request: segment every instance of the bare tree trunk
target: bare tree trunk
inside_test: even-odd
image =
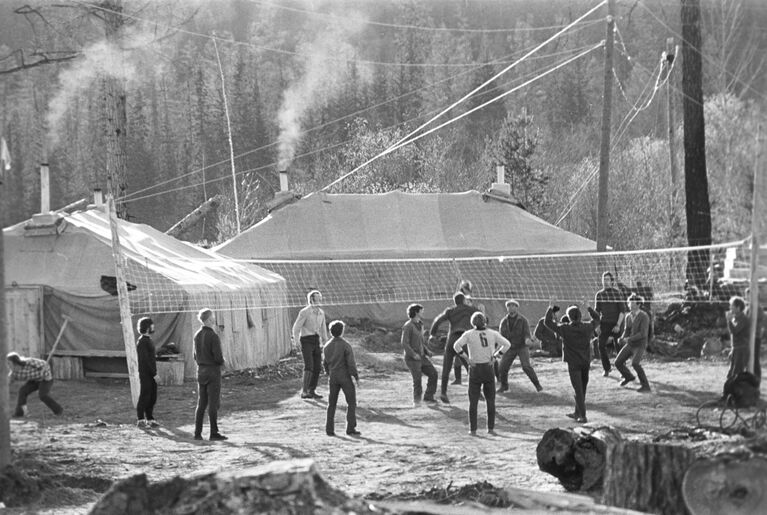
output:
[[[711,244],[711,219],[705,153],[704,109],[702,87],[702,69],[700,21],[700,0],[682,0],[681,17],[682,22],[683,88],[684,99],[683,103],[684,125],[685,179],[687,235],[689,245],[694,246]],[[693,284],[702,285],[706,281],[709,253],[707,249],[691,251],[688,257],[687,277]]]
[[[126,94],[124,81],[113,76],[106,76],[104,80],[104,101],[106,132],[106,169],[107,177],[111,179],[112,188],[110,192],[115,200],[117,216],[122,219],[127,219],[128,215],[124,200],[128,190],[126,153],[127,143],[127,119]],[[107,41],[116,48],[120,47],[121,32],[124,22],[122,15],[123,9],[122,0],[105,0],[100,4],[104,9],[103,14]],[[117,61],[113,66],[122,66]]]

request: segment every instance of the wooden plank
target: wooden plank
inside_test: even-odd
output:
[[[82,359],[78,357],[62,357],[53,358],[52,371],[54,379],[60,380],[81,379],[84,377]]]
[[[128,373],[108,372],[88,371],[84,373],[86,377],[90,377],[113,378],[121,378],[126,379],[130,378]]]
[[[125,358],[127,353],[123,350],[108,350],[94,349],[70,350],[61,349],[63,350],[58,350],[52,355],[57,356],[82,357],[104,357]]]
[[[184,381],[184,361],[173,360],[175,361],[156,361],[158,379],[157,384],[160,385],[182,385]]]

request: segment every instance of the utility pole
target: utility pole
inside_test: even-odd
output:
[[[758,275],[760,252],[760,216],[762,212],[761,199],[763,192],[762,171],[765,164],[765,142],[761,124],[757,129],[756,145],[757,151],[757,157],[754,169],[753,188],[752,213],[751,249],[750,262],[750,297],[749,301],[751,314],[750,321],[749,342],[750,350],[747,370],[753,374],[755,370],[755,356],[756,346],[760,345],[757,334],[759,322],[757,314],[761,308],[759,304],[759,279]]]
[[[5,210],[0,207],[0,471],[10,464],[11,457],[10,446],[10,393],[8,377],[8,364],[6,358],[9,348],[7,340],[7,329],[5,299],[4,264],[4,246],[2,229],[5,223],[4,215]],[[0,161],[4,173],[5,162]],[[4,190],[0,187],[0,197]],[[2,144],[6,143],[2,139]]]
[[[608,184],[610,155],[611,112],[612,96],[613,66],[614,30],[615,0],[608,0],[607,7],[608,12],[605,50],[604,73],[604,85],[602,119],[599,177],[598,208],[597,217],[597,251],[601,252],[606,250],[607,240],[609,236],[608,229],[609,224],[608,215]]]
[[[679,175],[676,157],[675,118],[674,111],[673,82],[672,71],[674,60],[678,52],[678,47],[674,47],[674,37],[669,37],[666,43],[666,54],[665,58],[666,76],[668,135],[670,166],[672,189],[672,197],[675,198]]]
[[[675,47],[673,37],[669,37],[666,42],[666,48],[664,65],[666,72],[666,79],[668,138],[671,186],[670,207],[669,205],[671,235],[675,238],[679,233],[679,218],[677,214],[678,187],[679,175],[677,160],[677,146],[675,132],[676,123],[675,118],[674,95],[673,78],[672,73],[675,59],[678,54],[678,46]]]

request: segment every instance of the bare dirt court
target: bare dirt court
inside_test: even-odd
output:
[[[497,437],[484,433],[484,403],[480,403],[480,437],[468,437],[467,385],[449,387],[450,403],[412,407],[410,378],[396,348],[372,350],[363,346],[365,334],[350,328],[345,336],[354,345],[361,376],[358,394],[358,427],[363,436],[355,438],[344,435],[345,406],[342,395],[336,417],[337,438],[324,435],[325,399],[310,402],[299,398],[301,359],[294,356],[264,376],[239,372],[224,379],[220,428],[230,439],[225,442],[192,441],[196,383],[160,388],[155,414],[164,427],[155,431],[136,429],[127,380],[57,381],[52,395],[65,407],[64,417],[54,418],[35,396],[30,398],[30,417],[12,420],[12,444],[16,466],[40,480],[41,494],[33,505],[12,509],[8,513],[84,513],[114,480],[144,471],[151,480],[211,471],[243,468],[277,460],[311,457],[331,484],[353,496],[417,493],[435,487],[458,486],[486,481],[498,487],[513,486],[553,492],[565,491],[555,478],[538,470],[535,451],[543,432],[553,427],[571,427],[574,422],[564,415],[572,411],[572,392],[564,363],[551,358],[534,358],[534,365],[545,391],[537,393],[516,362],[511,371],[511,391],[497,397]],[[635,392],[637,385],[620,389],[616,372],[604,379],[597,361],[593,363],[587,398],[589,426],[613,425],[625,436],[648,438],[679,428],[694,426],[696,409],[702,402],[719,397],[727,366],[725,359],[666,362],[649,357],[645,366],[654,392],[648,395]],[[319,392],[327,395],[325,379],[322,375]],[[13,399],[19,384],[12,385]],[[439,369],[441,357],[434,360]]]

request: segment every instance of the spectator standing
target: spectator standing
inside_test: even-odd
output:
[[[300,310],[292,329],[292,338],[294,342],[300,342],[301,350],[304,363],[304,371],[301,398],[308,399],[319,399],[323,397],[316,392],[322,365],[322,357],[321,342],[329,340],[324,310],[320,307],[322,300],[322,294],[316,290],[312,290],[307,295],[307,306]]]
[[[352,347],[342,336],[345,327],[343,321],[337,320],[330,323],[330,331],[332,338],[323,346],[323,366],[329,378],[329,384],[328,405],[326,415],[326,432],[328,436],[335,436],[334,421],[339,392],[343,391],[347,405],[346,428],[346,435],[357,436],[361,434],[356,428],[356,390],[353,378],[359,385],[359,377]]]
[[[413,384],[413,397],[414,405],[419,405],[421,401],[430,402],[436,402],[434,396],[436,391],[438,374],[430,359],[431,353],[426,347],[424,341],[422,317],[423,313],[423,306],[419,304],[411,304],[407,310],[409,320],[403,325],[401,340],[403,348],[405,363],[412,376]],[[422,382],[422,375],[427,375],[427,388],[422,400],[423,387]]]
[[[220,338],[215,331],[216,323],[216,317],[210,309],[204,308],[198,312],[198,318],[202,325],[194,336],[194,359],[197,365],[198,399],[195,415],[195,425],[194,440],[202,440],[203,419],[207,408],[210,425],[210,432],[209,439],[213,441],[229,439],[218,431],[218,410],[220,406],[221,382],[221,368],[224,363]]]
[[[155,346],[150,335],[155,332],[153,320],[148,317],[142,317],[137,324],[137,329],[140,335],[137,341],[136,346],[140,387],[140,392],[136,407],[137,413],[137,427],[157,427],[161,425],[154,419],[153,410],[157,400],[157,375]]]

